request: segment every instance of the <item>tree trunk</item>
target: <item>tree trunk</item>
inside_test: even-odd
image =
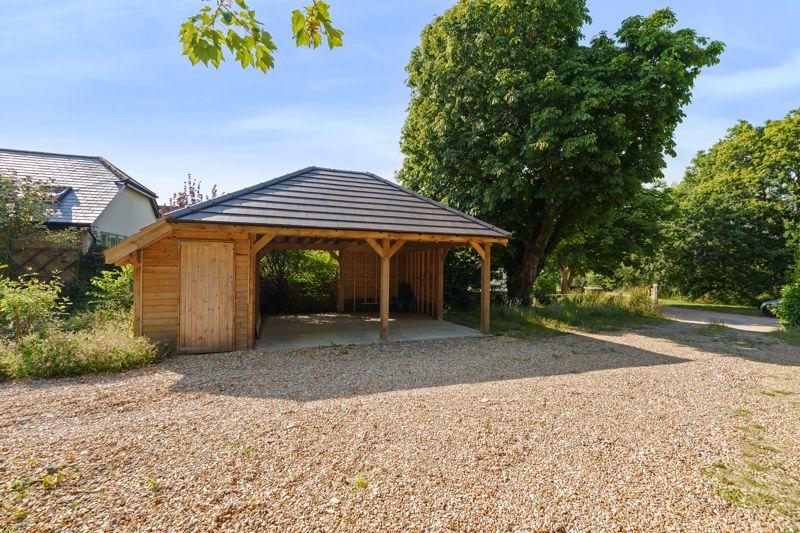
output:
[[[508,294],[510,299],[523,305],[529,305],[531,301],[531,290],[536,279],[543,269],[548,258],[560,240],[570,220],[568,209],[560,218],[556,216],[557,211],[555,206],[550,206],[547,211],[546,222],[542,224],[534,234],[534,238],[530,240],[516,241],[517,252],[509,254],[510,261],[506,260],[507,284]]]
[[[542,254],[534,251],[530,241],[524,241],[521,257],[515,272],[509,269],[507,273],[508,275],[508,282],[507,286],[510,299],[522,305],[529,305],[531,302],[531,289],[536,278],[540,272],[543,261]]]
[[[571,279],[570,272],[570,267],[565,264],[559,264],[560,278],[560,290],[562,294],[568,294],[570,290]]]

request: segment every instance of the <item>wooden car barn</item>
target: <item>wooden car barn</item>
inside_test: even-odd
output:
[[[449,249],[459,246],[471,247],[482,257],[481,331],[489,331],[490,262],[492,243],[506,244],[510,233],[414,193],[370,173],[310,167],[270,181],[175,211],[105,252],[107,263],[134,265],[134,329],[137,334],[175,345],[181,353],[223,352],[254,347],[260,322],[258,261],[268,250],[292,248],[329,250],[339,261],[337,309],[341,313],[355,311],[371,301],[380,315],[379,339],[388,340],[390,303],[396,300],[401,286],[414,292],[414,313],[442,320],[444,259]]]

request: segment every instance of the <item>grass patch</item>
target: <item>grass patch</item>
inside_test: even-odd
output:
[[[607,331],[658,323],[661,321],[659,314],[652,310],[648,292],[644,289],[633,289],[629,291],[616,293],[593,293],[562,296],[548,305],[517,306],[496,304],[492,306],[491,324],[492,332],[521,337],[556,335],[562,330],[574,329],[590,331]],[[470,327],[478,328],[480,324],[480,314],[478,308],[469,310],[448,310],[445,316],[447,320]]]
[[[769,335],[787,344],[798,346],[800,346],[800,330],[782,331],[769,332]]]
[[[774,510],[795,521],[800,520],[800,490],[797,479],[785,473],[777,459],[781,452],[776,447],[769,444],[765,438],[763,425],[752,419],[752,412],[745,409],[738,409],[734,411],[748,426],[735,426],[741,430],[742,459],[726,465],[719,461],[712,464],[714,468],[705,470],[707,474],[713,476],[717,482],[716,492],[729,503],[748,507]]]
[[[112,371],[120,371],[156,361],[160,355],[158,347],[149,340],[133,336],[129,317],[126,313],[91,317],[87,319],[78,317],[59,328],[55,326],[49,331],[31,333],[17,340],[6,339],[0,347],[0,380],[31,377],[55,377]]]
[[[673,299],[661,299],[659,303],[663,306],[667,306],[703,310],[722,313],[755,316],[764,316],[757,307],[725,304],[717,304],[693,302],[689,301]]]

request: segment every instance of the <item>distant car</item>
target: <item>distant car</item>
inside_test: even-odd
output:
[[[770,300],[764,302],[760,305],[760,309],[761,313],[767,316],[772,317],[776,316],[775,310],[782,304],[779,300]]]

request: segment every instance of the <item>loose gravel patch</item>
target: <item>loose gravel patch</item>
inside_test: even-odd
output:
[[[571,334],[534,341],[504,337],[322,348],[267,353],[252,352],[173,357],[160,364],[116,375],[0,384],[0,529],[11,530],[427,530],[756,530],[790,528],[798,523],[789,498],[800,491],[800,350],[763,335],[669,323],[624,333]],[[775,495],[771,483],[783,483],[789,508],[746,497],[759,491]],[[752,478],[766,487],[747,487],[746,471],[754,455],[769,475]]]

